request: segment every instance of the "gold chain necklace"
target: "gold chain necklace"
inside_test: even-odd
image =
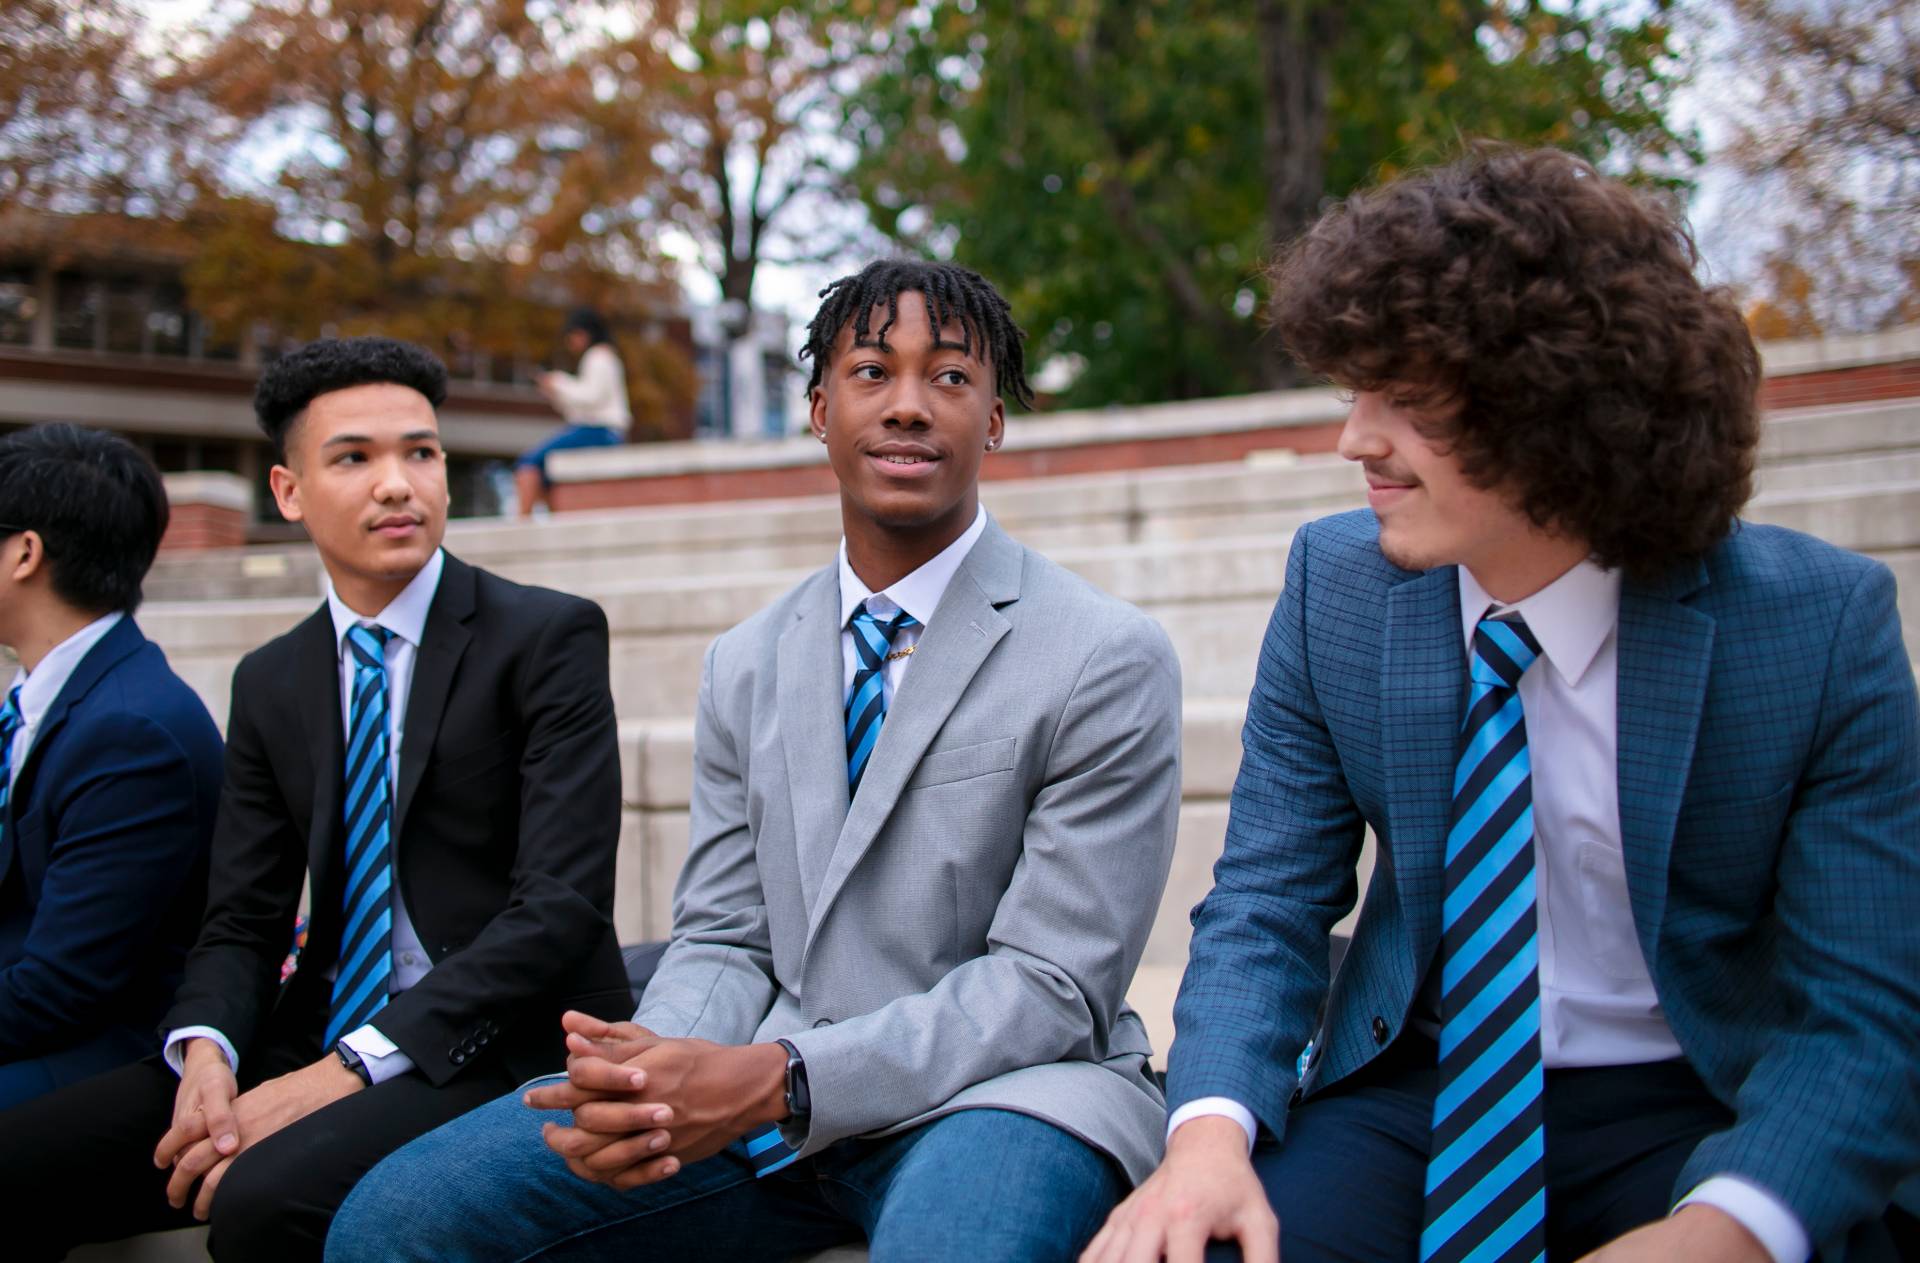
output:
[[[913,655],[917,648],[917,644],[904,649],[892,652],[886,655],[883,661],[890,662],[899,659],[903,659]]]

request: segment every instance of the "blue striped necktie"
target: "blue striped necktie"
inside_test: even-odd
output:
[[[23,722],[19,700],[20,686],[16,685],[8,692],[4,705],[0,707],[0,827],[4,827],[4,823],[11,796],[12,753],[14,740]]]
[[[1521,676],[1542,652],[1536,639],[1516,615],[1482,620],[1474,632],[1469,703],[1462,727],[1446,856],[1442,926],[1440,1063],[1425,1191],[1421,1263],[1527,1263],[1545,1259],[1544,1139],[1531,771],[1519,687]]]
[[[884,671],[887,656],[894,638],[902,629],[919,626],[917,620],[902,610],[883,623],[863,603],[849,621],[858,661],[846,703],[845,714],[850,802],[857,791],[885,718]]]
[[[388,683],[383,650],[392,633],[378,626],[354,625],[346,636],[354,667],[345,776],[344,818],[347,841],[345,856],[347,874],[342,903],[345,921],[325,1043],[329,1049],[343,1036],[364,1024],[386,1004],[391,973],[391,795],[389,779]]]

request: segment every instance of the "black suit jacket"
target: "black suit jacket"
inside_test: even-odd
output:
[[[568,1007],[623,1018],[633,1009],[610,916],[621,806],[616,723],[608,682],[608,631],[604,613],[590,601],[509,582],[448,556],[426,623],[408,698],[394,806],[395,883],[434,968],[417,985],[394,997],[373,1022],[432,1084],[444,1084],[482,1060],[498,1056],[517,1079],[554,1071],[566,1056],[558,1018]],[[244,1059],[263,1041],[316,1037],[331,997],[327,972],[338,957],[345,840],[341,796],[344,757],[338,656],[330,614],[324,604],[310,619],[241,660],[233,678],[225,783],[215,830],[207,916],[165,1029],[205,1024],[224,1033]],[[305,876],[312,880],[307,946],[290,981],[279,981]]]

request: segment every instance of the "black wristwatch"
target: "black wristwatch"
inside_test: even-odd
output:
[[[783,1126],[805,1126],[810,1119],[811,1103],[805,1063],[798,1049],[786,1039],[776,1040],[787,1052],[785,1079],[785,1105],[789,1113],[788,1119],[784,1121]]]
[[[371,1073],[361,1056],[342,1039],[335,1044],[334,1052],[342,1064],[357,1075],[366,1087],[374,1086]]]

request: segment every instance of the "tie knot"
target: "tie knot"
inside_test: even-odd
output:
[[[384,669],[384,648],[393,633],[378,625],[355,624],[347,633],[348,644],[355,658],[357,666],[364,669]]]
[[[856,631],[870,642],[877,635],[881,646],[890,646],[897,633],[906,628],[919,626],[918,620],[904,610],[899,611],[892,617],[884,621],[875,616],[866,605],[862,604],[853,615],[851,622]]]
[[[17,731],[23,721],[20,705],[20,685],[15,685],[7,694],[4,705],[0,705],[0,739],[8,739]]]
[[[1477,683],[1497,687],[1516,688],[1523,674],[1541,654],[1542,650],[1537,640],[1517,613],[1482,619],[1475,629],[1472,674]]]

